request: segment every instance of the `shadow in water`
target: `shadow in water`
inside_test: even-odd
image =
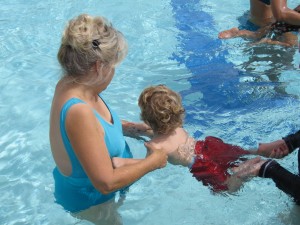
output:
[[[279,220],[283,223],[281,224],[290,225],[299,225],[300,223],[300,206],[296,205],[291,209],[291,210],[283,212],[278,215]]]
[[[269,45],[260,45],[256,46],[241,48],[242,54],[247,56],[249,59],[236,66],[239,70],[245,71],[245,75],[246,74],[254,79],[252,81],[258,84],[258,85],[263,82],[267,83],[270,86],[272,86],[273,94],[278,96],[286,96],[290,95],[286,91],[286,83],[282,81],[281,77],[284,72],[289,70],[290,71],[295,70],[294,65],[294,56],[296,52],[296,48],[286,48],[277,46]]]
[[[71,215],[80,220],[79,221],[79,222],[83,222],[88,221],[96,225],[122,225],[123,223],[122,218],[118,211],[118,209],[123,203],[125,199],[125,196],[121,196],[119,200],[120,201],[115,202],[115,200],[111,200],[107,202],[97,205],[91,207],[78,213],[74,213]]]
[[[214,19],[210,14],[201,10],[201,4],[195,0],[186,2],[182,0],[172,0],[173,15],[176,20],[176,26],[181,31],[177,37],[179,44],[178,51],[173,54],[172,58],[180,63],[185,65],[193,75],[188,80],[191,85],[189,89],[181,92],[183,98],[193,95],[202,97],[194,100],[192,106],[188,105],[186,107],[187,111],[197,110],[197,106],[212,108],[222,110],[241,108],[253,103],[266,105],[272,107],[272,100],[279,98],[286,97],[287,95],[284,82],[280,82],[280,77],[283,71],[289,69],[293,69],[293,57],[295,53],[295,49],[288,50],[282,47],[261,45],[257,46],[250,46],[246,43],[238,47],[237,51],[244,57],[248,57],[248,60],[244,61],[239,65],[235,65],[228,60],[228,50],[222,46],[222,41],[211,35],[219,32],[214,30]],[[242,80],[246,77],[252,78],[249,80]]]

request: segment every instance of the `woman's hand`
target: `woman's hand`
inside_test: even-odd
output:
[[[257,153],[262,156],[273,158],[282,158],[287,155],[289,154],[289,150],[284,140],[278,140],[273,142],[267,143],[260,143],[259,146]]]
[[[153,159],[153,165],[155,168],[153,169],[157,169],[162,168],[166,166],[168,157],[164,150],[156,147],[153,143],[144,142],[146,143],[144,144],[147,149],[147,156],[145,157]]]
[[[122,126],[124,135],[127,136],[135,138],[139,138],[141,136],[145,136],[150,138],[153,137],[153,130],[147,124],[143,123],[138,123],[130,122],[122,120]]]

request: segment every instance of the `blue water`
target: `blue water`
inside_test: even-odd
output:
[[[236,39],[222,41],[216,38],[219,31],[238,25],[238,17],[250,7],[248,2],[217,0],[211,1],[197,0],[113,1],[59,1],[14,0],[1,3],[0,8],[0,128],[0,224],[89,224],[71,216],[54,202],[52,171],[54,164],[51,155],[48,137],[50,105],[55,85],[61,73],[56,57],[62,31],[67,20],[83,12],[95,15],[104,15],[125,35],[129,43],[129,55],[117,70],[115,77],[104,96],[123,119],[139,121],[139,110],[137,106],[138,95],[146,85],[163,83],[181,93],[187,114],[185,128],[198,139],[210,135],[218,136],[226,141],[249,148],[255,147],[261,142],[275,140],[291,132],[297,131],[300,127],[299,112],[299,83],[299,53],[294,49],[286,49],[274,46],[249,46],[247,41]],[[289,197],[276,188],[272,181],[256,178],[246,183],[242,189],[234,195],[223,196],[211,194],[208,189],[194,179],[185,168],[169,165],[165,168],[151,173],[141,179],[132,186],[125,202],[118,210],[124,225],[212,224],[216,225],[229,224],[299,224],[300,211]],[[142,142],[127,138],[135,157],[142,157],[146,154]],[[293,172],[297,172],[296,152],[279,161]],[[297,1],[289,1],[290,6],[296,6]]]

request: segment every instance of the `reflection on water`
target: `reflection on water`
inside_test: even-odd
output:
[[[288,225],[296,225],[300,224],[300,206],[296,205],[294,205],[290,210],[286,210],[278,214],[278,219],[283,223],[281,224]]]
[[[118,209],[123,203],[125,199],[125,195],[122,196],[121,195],[119,199],[116,203],[114,199],[109,201],[102,204],[91,207],[88,209],[75,214],[74,212],[73,216],[79,220],[88,221],[96,225],[121,225],[123,224],[121,216],[118,211]]]
[[[291,87],[291,82],[300,81],[298,74],[298,66],[293,66],[295,49],[286,49],[274,46],[250,46],[244,41],[238,46],[233,45],[241,39],[223,42],[217,39],[217,25],[223,26],[228,20],[215,23],[215,17],[224,16],[223,8],[235,14],[242,13],[229,8],[234,4],[239,5],[243,1],[198,1],[173,0],[169,1],[100,1],[85,1],[72,0],[58,1],[30,1],[13,0],[2,4],[0,19],[0,69],[1,73],[0,94],[0,119],[1,123],[0,136],[0,189],[1,193],[0,224],[86,224],[86,221],[105,221],[109,224],[120,223],[122,219],[124,225],[183,224],[275,224],[299,224],[297,218],[300,213],[287,195],[283,194],[268,180],[253,180],[246,184],[237,197],[225,197],[212,195],[207,188],[193,178],[185,168],[169,166],[149,174],[133,184],[125,202],[120,208],[113,204],[104,209],[95,208],[93,219],[87,211],[73,217],[54,202],[53,193],[54,188],[51,174],[54,164],[51,158],[48,137],[48,117],[55,84],[60,74],[56,58],[61,32],[66,21],[83,11],[95,15],[104,15],[113,21],[128,39],[130,48],[128,57],[118,70],[112,84],[106,93],[113,107],[124,119],[139,120],[137,97],[144,87],[154,83],[164,83],[176,90],[182,90],[183,98],[187,111],[187,130],[198,138],[209,135],[219,136],[228,142],[253,148],[260,141],[271,141],[300,128],[299,111],[299,101],[289,94],[298,90],[299,84],[293,84],[293,92],[288,91]],[[136,157],[144,157],[145,150],[142,142],[129,139],[129,143]],[[280,162],[292,171],[297,171],[290,165],[296,156],[291,155]],[[283,79],[286,73],[294,76]],[[203,12],[203,8],[210,9],[209,13]],[[124,12],[128,15],[124,20]]]
[[[287,84],[282,81],[283,71],[295,71],[294,61],[294,57],[296,52],[296,48],[286,48],[278,46],[264,44],[264,45],[241,47],[241,53],[249,58],[236,66],[247,75],[252,77],[251,81],[260,84],[265,82],[265,85],[271,87],[275,94],[284,95],[289,95],[286,91]],[[257,90],[261,92],[261,89]]]

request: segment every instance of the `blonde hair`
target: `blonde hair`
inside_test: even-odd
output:
[[[138,104],[141,110],[141,119],[153,129],[154,133],[161,134],[169,134],[179,127],[183,126],[184,113],[184,109],[182,105],[181,96],[177,93],[171,90],[163,85],[158,85],[156,86],[151,86],[145,89],[141,94],[138,101]]]
[[[101,68],[105,67],[112,68],[121,62],[127,54],[127,43],[122,34],[118,31],[103,17],[97,16],[98,17],[93,17],[86,14],[83,14],[69,21],[62,36],[61,45],[58,54],[58,60],[64,71],[64,76],[69,76],[75,78],[73,79],[79,78],[85,75],[90,71],[92,67],[97,61],[101,61]],[[100,74],[100,81],[102,78],[103,74]]]

